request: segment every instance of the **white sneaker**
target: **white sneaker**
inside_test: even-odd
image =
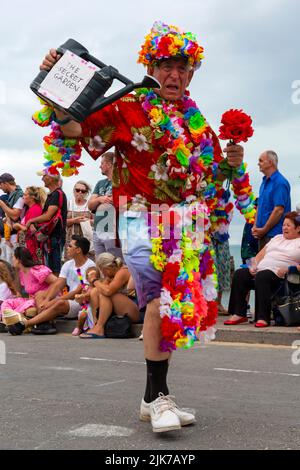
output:
[[[141,332],[140,337],[139,335],[138,340],[143,341],[143,332]]]
[[[189,425],[195,423],[196,421],[195,415],[189,411],[188,411],[184,409],[180,409],[177,405],[171,398],[176,398],[174,397],[169,395],[163,397],[167,400],[168,400],[172,407],[172,411],[177,415],[180,421],[180,425],[183,426]],[[151,403],[146,403],[143,398],[141,403],[140,410],[140,420],[143,421],[151,421],[150,410]]]
[[[153,432],[165,432],[180,429],[181,427],[179,418],[173,409],[172,401],[166,396],[160,393],[158,398],[149,404],[150,417],[151,421],[152,427]]]

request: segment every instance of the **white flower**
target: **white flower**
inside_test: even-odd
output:
[[[169,291],[164,288],[161,291],[161,305],[171,305],[173,302],[173,300],[171,296]]]
[[[160,314],[161,318],[162,318],[166,316],[168,316],[170,319],[172,315],[171,310],[169,305],[163,305],[165,306],[160,306]]]
[[[198,335],[198,338],[201,344],[205,344],[209,342],[214,340],[216,336],[216,333],[217,329],[213,327],[209,327],[206,331],[200,331]]]
[[[147,209],[147,199],[141,195],[139,193],[132,198],[130,209],[135,211],[139,211]]]
[[[140,152],[144,150],[146,151],[149,150],[149,145],[148,145],[146,137],[142,134],[138,134],[137,132],[132,136],[134,137],[132,141],[131,142],[132,146],[136,147],[136,149]]]
[[[189,204],[190,203],[196,200],[198,198],[194,195],[191,195],[187,197],[186,200]]]
[[[181,249],[175,249],[169,259],[169,262],[172,263],[176,263],[177,261],[179,264],[182,260],[182,253]]]
[[[168,179],[168,175],[165,168],[163,166],[155,165],[155,164],[151,166],[151,170],[156,174],[154,176],[155,180],[159,181],[160,180],[167,181]]]
[[[105,144],[102,139],[99,135],[98,135],[91,139],[90,138],[90,143],[88,149],[92,151],[95,150],[101,151],[105,146]]]
[[[217,297],[217,292],[213,278],[210,276],[209,276],[202,280],[203,294],[206,300],[208,301],[212,301],[216,299]]]

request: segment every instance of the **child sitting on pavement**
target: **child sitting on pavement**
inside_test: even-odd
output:
[[[83,284],[82,278],[78,272],[78,276],[82,285],[83,289],[82,293],[75,295],[75,301],[82,305],[82,307],[78,315],[78,320],[77,327],[73,330],[72,335],[74,336],[78,336],[82,333],[94,327],[97,320],[97,313],[99,298],[97,290],[94,286],[95,281],[99,280],[99,273],[96,267],[89,267],[86,272],[86,279],[88,282],[88,284]]]

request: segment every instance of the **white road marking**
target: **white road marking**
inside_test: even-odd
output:
[[[242,373],[262,374],[275,375],[280,375],[296,377],[300,377],[300,374],[284,373],[268,371],[260,371],[242,370],[236,369],[218,368],[214,368],[214,370],[219,371],[235,372]]]
[[[70,371],[83,372],[83,370],[82,369],[78,369],[70,367],[62,367],[50,366],[46,366],[48,367],[43,367],[43,369],[63,371]]]
[[[88,424],[83,426],[69,431],[68,434],[78,437],[105,437],[103,438],[110,437],[127,437],[133,434],[134,430],[129,428],[117,426],[97,424]]]
[[[117,360],[113,359],[99,358],[81,357],[79,358],[82,360],[100,361],[107,362],[115,362],[119,363],[136,364],[140,364],[144,365],[146,364],[145,362],[135,361],[131,361]]]
[[[21,355],[28,355],[28,353],[20,352],[8,352],[8,354]]]
[[[101,387],[114,384],[125,382],[127,380],[123,379],[125,380],[120,380],[112,382],[102,383],[104,384],[94,385],[97,387]]]

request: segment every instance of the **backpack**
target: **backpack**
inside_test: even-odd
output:
[[[131,321],[127,315],[123,316],[112,315],[107,321],[105,325],[104,332],[106,337],[109,338],[128,338],[132,337],[131,328]]]
[[[61,211],[63,203],[63,196],[62,192],[59,188],[58,190],[59,194],[59,204],[57,212],[55,214],[50,220],[39,225],[36,234],[36,238],[38,242],[42,243],[46,243],[49,239],[57,224],[60,221],[63,226],[63,223]]]

